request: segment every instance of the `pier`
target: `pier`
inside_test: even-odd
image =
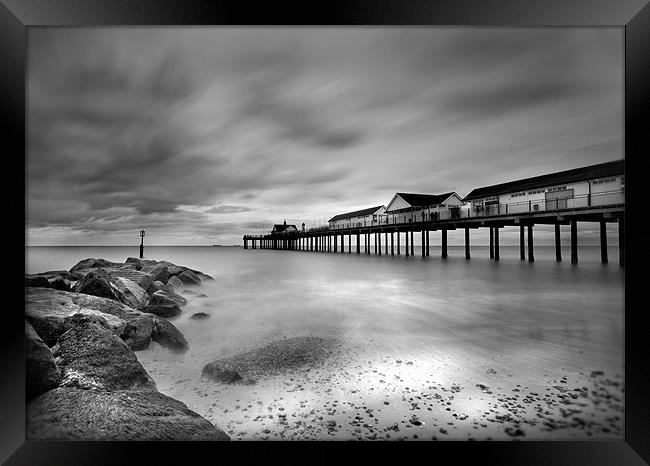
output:
[[[578,264],[578,222],[598,223],[602,263],[609,263],[607,247],[607,223],[617,223],[619,236],[619,266],[624,267],[625,243],[625,192],[624,159],[474,189],[463,199],[455,191],[438,195],[396,192],[387,206],[377,206],[337,215],[331,218],[326,226],[305,230],[305,223],[299,231],[295,225],[275,225],[269,235],[244,235],[244,249],[254,248],[343,253],[353,254],[353,236],[356,253],[360,255],[362,243],[364,254],[382,255],[382,236],[384,241],[384,255],[390,255],[400,254],[402,237],[405,245],[405,256],[414,256],[414,234],[419,232],[422,258],[430,255],[430,235],[438,232],[441,236],[440,258],[448,258],[447,231],[464,229],[465,259],[471,259],[470,231],[489,227],[489,258],[500,261],[500,234],[504,228],[519,228],[520,260],[534,262],[534,225],[554,225],[555,261],[562,262],[561,239],[561,227],[568,227],[570,232],[570,263]]]
[[[519,228],[520,259],[534,262],[534,225],[555,225],[555,249],[557,261],[562,261],[560,234],[562,226],[570,228],[571,264],[578,264],[578,247],[577,226],[578,222],[594,222],[600,224],[601,262],[608,263],[606,223],[617,223],[619,232],[619,266],[624,267],[624,245],[625,209],[624,202],[612,205],[559,209],[552,211],[537,211],[526,213],[471,216],[471,211],[461,211],[461,216],[456,218],[440,218],[433,220],[332,229],[326,228],[285,234],[247,235],[243,237],[244,249],[269,249],[299,251],[343,253],[361,253],[362,245],[364,254],[381,255],[381,238],[383,234],[385,247],[384,253],[388,255],[390,241],[390,255],[400,254],[400,246],[402,238],[406,246],[405,255],[414,255],[413,235],[418,232],[422,238],[421,256],[425,257],[430,255],[430,235],[438,232],[441,236],[440,258],[448,258],[447,235],[448,230],[464,229],[465,247],[465,259],[471,259],[470,231],[489,227],[490,235],[489,257],[496,261],[500,260],[500,231],[505,228]],[[374,238],[374,248],[371,248],[371,238]],[[508,208],[504,206],[503,211],[508,212]]]

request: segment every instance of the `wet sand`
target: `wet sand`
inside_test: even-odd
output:
[[[587,372],[552,366],[552,352],[535,362],[533,354],[508,357],[502,354],[480,355],[447,349],[424,342],[418,352],[412,350],[413,342],[392,337],[390,341],[369,337],[361,341],[347,342],[333,338],[332,351],[322,358],[292,367],[264,358],[265,370],[242,371],[242,378],[254,378],[255,384],[240,383],[226,384],[202,378],[191,361],[169,360],[169,354],[155,345],[147,353],[138,355],[162,392],[179,399],[224,430],[235,440],[485,440],[622,439],[623,411],[623,388],[621,374],[597,369]],[[282,342],[291,342],[293,338],[277,337],[271,339],[281,352]],[[540,362],[547,366],[545,371],[538,372]],[[241,353],[233,353],[229,361],[236,360]],[[294,354],[287,343],[287,354]]]

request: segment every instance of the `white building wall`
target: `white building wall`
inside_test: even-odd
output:
[[[559,189],[573,190],[573,197],[566,200],[566,208],[588,207],[590,205],[602,205],[615,204],[624,202],[621,190],[624,185],[624,178],[621,175],[602,179],[562,184],[515,193],[503,194],[498,196],[499,208],[494,205],[488,207],[485,202],[488,198],[471,201],[471,211],[475,214],[477,205],[483,201],[484,206],[484,215],[491,215],[511,213],[520,213],[533,211],[555,210],[557,205],[555,201],[546,202],[546,192]]]

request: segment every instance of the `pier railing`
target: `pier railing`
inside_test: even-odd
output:
[[[403,212],[393,215],[389,214],[381,216],[377,221],[363,222],[349,222],[332,227],[327,226],[307,229],[311,232],[345,230],[352,228],[359,228],[386,225],[396,225],[443,220],[478,218],[544,212],[562,212],[593,207],[616,205],[624,204],[624,190],[578,195],[570,198],[540,199],[507,203],[500,203],[490,204],[473,209],[451,209],[447,208],[429,213],[421,210],[410,212]]]

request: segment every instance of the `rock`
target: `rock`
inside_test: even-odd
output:
[[[79,262],[68,271],[75,272],[86,269],[108,268],[121,265],[122,264],[112,262],[102,259],[89,258]]]
[[[70,326],[66,319],[77,313],[101,317],[116,336],[120,336],[132,350],[146,349],[151,338],[153,323],[152,316],[144,314],[129,307],[117,301],[90,295],[59,291],[41,288],[30,288],[26,294],[26,317],[49,346],[53,346],[57,340]]]
[[[114,279],[119,277],[128,279],[132,281],[142,288],[143,290],[147,290],[152,284],[154,280],[153,276],[147,273],[133,269],[129,268],[111,268],[107,270],[112,278]]]
[[[62,379],[61,386],[70,386],[88,389],[121,390],[155,390],[155,383],[140,364],[135,355],[123,341],[112,333],[102,320],[92,316],[76,314],[69,319],[70,329],[60,336],[52,351],[55,361],[62,372]]]
[[[80,308],[64,318],[64,328],[66,331],[74,325],[78,316],[87,316],[92,320],[99,323],[107,328],[116,336],[120,337],[126,329],[127,325],[126,321],[114,315],[106,314],[96,310],[84,308]]]
[[[166,283],[170,276],[167,266],[164,264],[159,263],[154,265],[145,267],[144,270],[152,276],[155,281],[159,281],[163,283]]]
[[[134,309],[141,309],[145,307],[149,301],[149,296],[144,289],[129,279],[118,276],[114,278],[114,283],[117,288],[119,301]]]
[[[153,319],[150,317],[142,315],[143,316],[136,317],[128,321],[127,326],[122,337],[124,341],[129,347],[131,350],[136,351],[146,349],[149,345],[152,338],[153,326]]]
[[[127,321],[131,317],[130,313],[136,312],[116,301],[89,295],[67,292],[44,288],[30,288],[26,291],[25,300],[25,317],[48,346],[53,346],[57,340],[69,327],[69,318],[75,314],[82,314],[94,316],[103,320],[106,325],[118,337],[126,329]]]
[[[54,361],[52,353],[30,324],[26,320],[25,325],[26,340],[25,341],[26,398],[28,401],[41,394],[47,391],[58,387],[61,381],[61,373]]]
[[[199,312],[194,314],[189,318],[192,319],[204,319],[210,317],[210,315],[204,312]]]
[[[179,275],[181,273],[187,269],[167,261],[160,261],[160,264],[167,266],[169,276],[171,277]]]
[[[187,285],[201,285],[201,281],[199,277],[194,273],[188,270],[185,270],[176,277],[184,284]]]
[[[231,384],[242,380],[241,375],[236,371],[226,367],[221,364],[217,361],[205,365],[202,371],[201,377],[206,377],[215,381],[225,383],[229,383]]]
[[[166,283],[167,287],[173,290],[179,289],[180,287],[184,286],[184,284],[178,277],[174,276],[172,276]]]
[[[65,318],[73,313],[77,308],[71,310],[67,306],[73,303],[67,296],[60,296],[61,292],[45,288],[31,288],[26,291],[26,297],[25,318],[33,327],[36,332],[45,343],[49,347],[53,346],[56,342],[60,335],[66,331]]]
[[[170,304],[175,304],[179,306],[186,305],[187,301],[184,297],[173,292],[163,290],[159,290],[152,294],[149,300],[149,305],[156,305],[161,304],[165,305]]]
[[[182,312],[180,308],[177,304],[174,303],[170,304],[150,304],[146,306],[143,310],[143,312],[153,314],[160,317],[166,317],[164,318],[173,317],[178,315]]]
[[[188,344],[183,335],[175,326],[165,319],[152,315],[151,316],[153,321],[152,340],[156,342],[162,346],[177,352],[186,352],[189,348]]]
[[[82,279],[77,282],[73,288],[74,292],[87,294],[106,298],[115,300],[119,300],[115,287],[111,282],[111,276],[104,269],[93,269],[86,274]]]
[[[49,285],[48,287],[59,290],[64,291],[70,291],[72,287],[72,283],[70,280],[63,278],[57,276],[57,277],[54,278],[49,280]]]
[[[47,278],[43,276],[34,276],[25,274],[25,287],[50,287],[50,284]]]
[[[152,295],[157,291],[166,289],[166,285],[159,281],[154,281],[150,287],[146,290],[148,295]]]
[[[26,438],[30,440],[85,440],[108,441],[158,440],[183,440],[187,441],[204,440],[230,440],[227,434],[177,400],[156,391],[116,391],[112,392],[62,387],[50,391],[34,400],[27,406],[26,421]]]
[[[200,280],[205,281],[214,281],[214,279],[210,276],[201,272],[193,271],[197,276]]]

